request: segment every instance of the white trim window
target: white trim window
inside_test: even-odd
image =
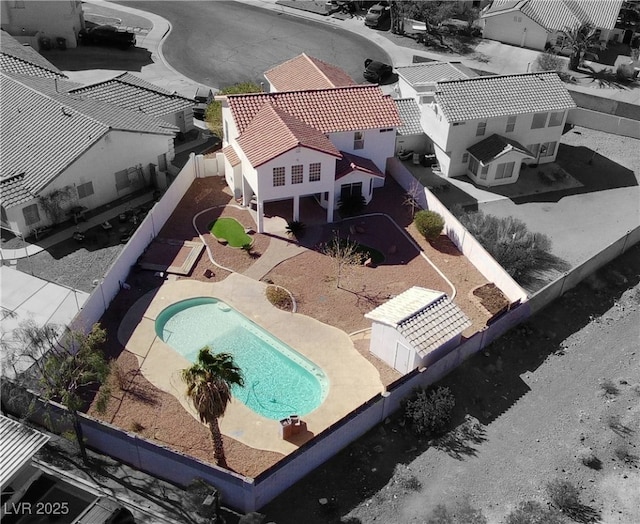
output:
[[[273,170],[273,185],[274,187],[283,186],[285,185],[285,167],[274,167]]]
[[[313,163],[309,164],[309,181],[312,182],[316,182],[321,180],[321,164],[322,163],[318,162],[317,163]]]
[[[545,157],[550,157],[554,155],[556,150],[557,142],[553,141],[554,142],[547,142],[542,144],[540,150],[540,158]]]
[[[545,113],[537,113],[533,115],[531,129],[538,129],[543,128],[545,127],[548,113],[544,112]]]
[[[487,177],[489,169],[489,165],[483,165],[481,168],[480,175],[480,179],[485,180],[487,179]]]
[[[513,173],[515,162],[508,162],[506,163],[502,163],[497,165],[495,177],[496,180],[510,178],[513,176]]]
[[[469,154],[468,152],[464,152],[462,158],[462,162],[463,164],[467,164],[469,161]]]
[[[79,184],[77,187],[78,198],[81,199],[88,197],[94,194],[94,190],[93,186],[92,181],[87,182],[82,184]]]
[[[486,121],[484,122],[478,122],[476,134],[476,136],[484,136],[486,131],[487,122]]]
[[[355,131],[354,134],[354,142],[353,149],[355,150],[364,148],[364,135],[362,131]]]
[[[299,184],[303,183],[303,165],[293,165],[291,168],[291,183],[294,184]]]
[[[509,133],[514,131],[517,118],[517,116],[513,115],[508,117],[505,132]]]
[[[38,204],[30,204],[32,205],[25,206],[22,210],[23,216],[25,220],[25,225],[30,226],[39,222],[41,219],[39,215]]]
[[[471,156],[470,159],[469,164],[469,168],[468,166],[469,171],[475,175],[477,175],[479,164],[479,162],[475,157]]]
[[[564,117],[564,111],[560,111],[556,112],[551,113],[549,118],[548,127],[556,127],[562,125],[562,124]]]

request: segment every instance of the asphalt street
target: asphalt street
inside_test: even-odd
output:
[[[364,59],[369,58],[391,63],[389,56],[383,49],[361,36],[330,26],[290,15],[245,4],[223,1],[210,2],[194,1],[168,2],[137,1],[118,3],[162,16],[172,24],[172,30],[163,46],[163,54],[168,63],[179,72],[197,82],[219,88],[246,81],[264,82],[263,73],[270,68],[303,52],[344,69],[358,82],[365,82],[362,76]]]

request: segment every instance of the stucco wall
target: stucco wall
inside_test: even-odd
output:
[[[483,18],[484,27],[483,32],[483,38],[495,40],[512,45],[534,49],[544,50],[545,44],[547,40],[547,31],[538,24],[525,15],[518,11],[514,11]]]
[[[384,173],[387,158],[394,155],[395,147],[395,129],[386,132],[382,132],[378,129],[363,130],[364,138],[364,149],[354,149],[354,132],[330,133],[329,138],[338,150],[354,154],[362,157],[371,159],[378,168]]]

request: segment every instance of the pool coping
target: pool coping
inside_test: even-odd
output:
[[[185,388],[178,371],[192,364],[159,338],[155,331],[155,320],[160,312],[176,302],[197,297],[215,297],[223,301],[321,368],[329,382],[329,390],[323,403],[318,408],[301,418],[307,425],[307,430],[284,441],[280,435],[280,423],[257,414],[237,400],[231,402],[219,424],[222,433],[248,446],[287,455],[364,403],[385,390],[378,372],[356,349],[347,333],[302,314],[285,312],[271,305],[265,297],[266,284],[239,274],[231,274],[224,281],[207,283],[186,279],[166,281],[160,288],[145,295],[134,304],[124,316],[118,331],[118,339],[125,348],[137,357],[142,375],[158,388],[174,396],[193,417],[200,420],[184,393]]]

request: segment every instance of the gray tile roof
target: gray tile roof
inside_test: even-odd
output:
[[[7,485],[24,465],[30,462],[34,454],[48,442],[49,436],[2,415],[0,415],[0,456],[2,456],[0,463],[0,483],[3,487]]]
[[[115,105],[131,111],[138,111],[152,116],[159,117],[183,110],[194,105],[196,101],[168,91],[143,80],[129,73],[125,73],[109,80],[71,90],[69,93]]]
[[[34,78],[0,73],[0,88],[3,100],[0,109],[0,148],[2,152],[2,162],[0,175],[3,203],[7,208],[31,199],[110,130],[118,130],[171,136],[179,129],[157,118],[92,100],[83,99],[55,91],[53,79]],[[43,83],[49,82],[49,90],[43,90]],[[23,173],[23,177],[13,178]]]
[[[524,146],[516,141],[497,134],[494,134],[486,138],[471,146],[467,149],[476,159],[485,164],[494,160],[504,154],[510,151],[516,151],[527,157],[532,157],[536,156]]]
[[[62,72],[30,46],[23,45],[5,31],[0,31],[0,70],[11,73],[24,74],[33,76],[67,78]]]
[[[403,125],[396,130],[399,135],[411,135],[424,134],[420,121],[421,113],[417,102],[412,98],[408,98],[404,99],[394,99]]]
[[[430,84],[444,80],[454,80],[477,77],[478,75],[473,71],[459,62],[426,62],[414,64],[406,66],[396,67],[397,74],[405,79],[410,85],[417,86],[423,84]]]
[[[543,72],[508,75],[488,76],[454,81],[438,82],[435,97],[436,102],[449,122],[458,122],[511,115],[570,109],[577,107],[563,83],[555,72]]]
[[[417,351],[420,355],[424,356],[461,333],[471,325],[471,321],[444,293],[417,287],[413,287],[364,315],[367,318],[394,327]]]

